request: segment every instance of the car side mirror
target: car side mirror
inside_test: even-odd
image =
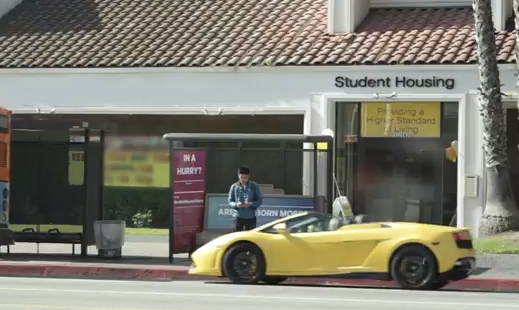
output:
[[[280,234],[286,234],[287,232],[286,228],[286,224],[284,223],[279,223],[274,226],[273,225],[273,230],[274,229]]]

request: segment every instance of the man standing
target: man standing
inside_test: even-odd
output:
[[[234,215],[234,231],[239,231],[250,230],[256,227],[256,209],[262,205],[262,196],[258,184],[250,180],[250,169],[246,166],[240,166],[238,170],[238,182],[231,185],[228,198],[229,205],[235,210]]]

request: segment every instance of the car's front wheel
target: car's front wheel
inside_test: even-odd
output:
[[[239,284],[254,284],[261,280],[265,277],[265,269],[266,265],[264,256],[262,252],[258,247],[251,243],[242,242],[231,246],[226,252],[223,258],[223,265],[224,273],[231,282]]]
[[[437,278],[438,276],[438,271],[437,260],[430,250],[420,245],[408,245],[399,249],[394,255],[391,261],[391,275],[393,279],[401,288],[408,289],[415,289],[430,290],[439,289],[441,285]]]
[[[262,278],[261,281],[269,285],[275,285],[280,283],[286,280],[287,278],[288,277],[276,276],[266,276]]]

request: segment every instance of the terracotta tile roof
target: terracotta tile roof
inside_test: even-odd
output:
[[[327,0],[94,0],[25,0],[0,20],[0,68],[32,67],[115,67],[140,66],[156,67],[249,66],[387,64],[463,64],[476,62],[471,8],[407,9],[373,9],[356,32],[343,35],[328,35],[327,30]],[[497,35],[500,62],[513,61],[514,35],[503,31]]]

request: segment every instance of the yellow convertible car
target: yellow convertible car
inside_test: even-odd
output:
[[[472,237],[468,230],[442,226],[401,222],[373,223],[348,223],[325,214],[310,212],[305,212],[274,221],[250,231],[230,233],[214,239],[197,250],[192,255],[193,264],[190,269],[190,274],[226,277],[235,283],[251,284],[261,282],[272,284],[280,283],[289,277],[329,277],[372,278],[395,281],[400,287],[408,289],[439,289],[449,282],[463,279],[469,276],[475,266],[475,252],[472,246]]]

